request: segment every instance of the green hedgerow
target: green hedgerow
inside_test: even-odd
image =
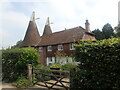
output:
[[[33,66],[36,66],[38,64],[39,56],[39,55],[36,49],[32,48],[14,48],[16,49],[11,49],[3,50],[2,55],[2,67],[3,65],[2,70],[2,79],[7,82],[9,82],[16,81],[18,77],[22,76],[26,76],[27,74],[27,66],[30,62]]]
[[[114,88],[119,89],[120,81],[120,71],[119,73],[120,67],[120,38],[111,38],[113,39],[108,39],[97,41],[81,41],[80,40],[79,45],[74,46],[76,47],[75,58],[76,61],[80,62],[79,66],[78,66],[80,69],[80,71],[76,71],[74,70],[71,77],[72,85],[71,83],[71,88],[81,89],[83,88],[94,89],[98,89],[109,88],[113,89]]]

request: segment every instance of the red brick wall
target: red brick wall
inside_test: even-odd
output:
[[[52,51],[47,51],[47,46],[43,47],[43,51],[38,53],[40,54],[40,63],[44,65],[46,65],[46,61],[47,57],[55,57],[55,53],[59,50],[57,49],[58,45],[57,45],[53,45],[52,47]],[[70,44],[63,44],[63,50],[61,52],[65,53],[67,57],[68,56],[69,56],[75,52],[75,50],[70,50],[69,45]]]
[[[55,56],[55,52],[57,51],[57,46],[55,45],[52,46],[52,51],[47,51],[47,55],[45,56],[50,57]],[[46,46],[46,48],[47,48],[47,47]]]
[[[46,54],[47,48],[45,47],[43,47],[43,51],[39,52],[40,56],[40,62],[42,65],[46,65]]]
[[[63,44],[63,50],[60,52],[66,53],[67,57],[68,56],[74,53],[74,50],[70,50],[69,48],[69,44]],[[47,52],[46,56],[49,57],[55,56],[55,53],[59,50],[57,49],[58,45],[53,45],[52,47],[52,51],[47,51]]]
[[[64,49],[64,54],[65,52],[67,56],[69,56],[75,52],[75,50],[70,50],[69,44],[65,44],[63,45]]]
[[[40,60],[41,64],[46,65],[46,61],[47,57],[55,57],[55,53],[58,51],[58,47],[57,49],[58,45],[53,45],[52,47],[52,51],[47,51],[47,46],[43,47],[43,51],[38,53],[40,53]],[[66,56],[70,56],[70,55],[74,54],[75,50],[70,50],[69,45],[70,44],[63,44],[63,49],[64,50],[60,51],[66,54]],[[87,34],[85,34],[82,40],[95,40],[95,37]]]

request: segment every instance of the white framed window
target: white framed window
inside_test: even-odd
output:
[[[47,57],[47,65],[53,65],[51,64],[55,63],[55,57]]]
[[[52,51],[52,46],[48,46],[47,49],[48,51]]]
[[[63,49],[63,45],[61,44],[62,45],[58,45],[58,51],[64,50]]]
[[[70,50],[75,50],[74,44],[75,45],[74,43],[70,43],[69,46]]]
[[[41,52],[43,51],[43,47],[39,47],[38,49],[40,53]]]

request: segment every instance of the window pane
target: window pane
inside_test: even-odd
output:
[[[71,50],[75,50],[74,43],[70,43],[69,45],[70,49]]]
[[[48,51],[52,51],[52,46],[49,46],[47,47]]]
[[[58,50],[63,50],[63,45],[58,45]]]
[[[40,53],[41,52],[43,51],[43,47],[39,47],[38,49]]]

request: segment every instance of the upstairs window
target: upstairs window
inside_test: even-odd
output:
[[[43,51],[43,47],[39,47],[38,49],[40,53],[41,52]]]
[[[47,49],[48,51],[52,51],[52,46],[48,46]]]
[[[74,43],[70,43],[69,46],[70,50],[75,50],[74,44],[75,45]]]
[[[58,45],[58,51],[59,51],[63,50],[63,45]]]

